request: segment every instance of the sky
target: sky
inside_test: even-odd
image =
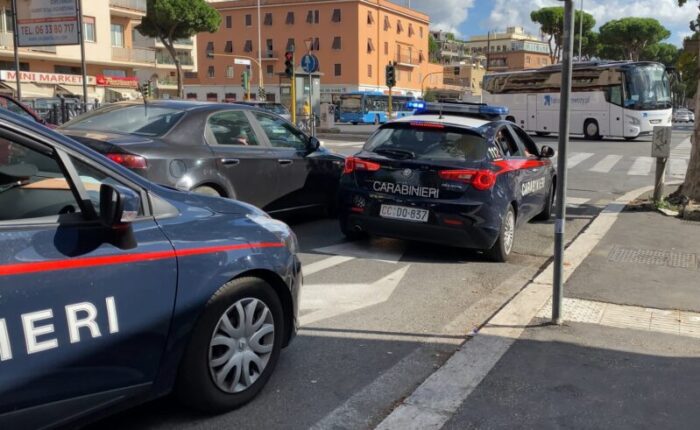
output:
[[[523,26],[528,32],[537,35],[540,28],[530,20],[530,12],[545,6],[561,6],[563,2],[556,0],[392,0],[396,3],[406,5],[410,2],[411,7],[428,14],[431,19],[431,28],[454,32],[461,38],[467,39],[471,35],[485,34],[489,30],[504,31],[507,26]],[[665,41],[681,47],[683,38],[690,35],[689,21],[697,16],[699,1],[689,0],[684,7],[678,7],[677,0],[583,0],[584,11],[593,15],[596,20],[596,28],[610,20],[625,17],[654,17],[673,34]],[[580,7],[580,0],[575,0],[576,9]]]

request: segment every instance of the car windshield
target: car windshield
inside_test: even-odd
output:
[[[180,118],[184,115],[184,111],[168,107],[141,105],[113,105],[90,112],[71,121],[61,127],[66,129],[85,130],[125,133],[148,136],[161,136],[168,132]]]
[[[280,104],[276,104],[270,103],[268,104],[264,104],[263,103],[262,108],[270,112],[280,115],[286,114],[288,113],[284,106]]]
[[[395,158],[407,159],[475,161],[486,158],[488,145],[485,139],[475,131],[454,127],[445,127],[440,124],[430,125],[423,124],[395,123],[377,131],[364,146],[364,150]]]
[[[671,108],[671,101],[669,81],[664,66],[656,64],[651,65],[635,67],[625,71],[625,100],[624,104],[626,108],[641,110],[667,109]]]
[[[361,112],[361,105],[362,95],[342,95],[341,97],[340,106],[341,110],[345,112]]]

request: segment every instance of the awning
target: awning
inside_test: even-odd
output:
[[[83,89],[82,85],[60,84],[56,86],[56,92],[57,94],[74,96],[81,97],[83,96]],[[94,91],[94,87],[89,85],[88,86],[88,101],[93,101],[100,98]]]
[[[21,83],[21,92],[22,98],[54,97],[54,85],[42,85],[31,83],[25,82],[27,83]],[[6,87],[12,90],[15,95],[17,92],[16,82],[2,81],[1,84]]]

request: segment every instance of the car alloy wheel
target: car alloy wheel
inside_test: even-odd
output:
[[[514,214],[512,211],[508,211],[503,221],[504,225],[503,236],[503,244],[504,250],[506,255],[509,255],[512,249],[513,244],[514,240],[515,220]]]
[[[261,375],[268,364],[273,350],[275,332],[273,315],[265,303],[258,299],[249,297],[238,300],[223,313],[213,332],[209,347],[209,369],[214,384],[221,390],[227,393],[239,393],[249,388]]]

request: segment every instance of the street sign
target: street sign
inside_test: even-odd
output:
[[[670,155],[671,138],[672,134],[672,127],[666,126],[654,126],[651,152],[651,156],[655,158],[668,158]]]
[[[315,55],[311,54],[307,54],[302,57],[301,62],[302,69],[307,73],[313,73],[317,71],[319,67],[319,60]]]
[[[75,0],[64,0],[60,1],[50,0],[26,0],[17,2],[16,29],[18,36],[18,47],[41,46],[74,45],[80,44],[79,33],[78,6]]]
[[[249,66],[251,65],[251,61],[248,59],[234,58],[234,64],[239,65],[245,65]]]

